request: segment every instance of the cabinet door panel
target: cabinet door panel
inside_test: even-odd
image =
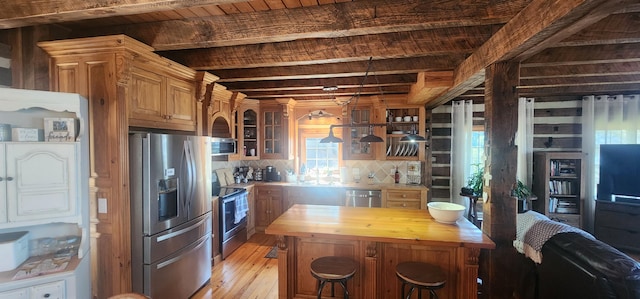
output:
[[[166,114],[164,107],[164,102],[163,77],[159,75],[139,69],[133,68],[131,78],[129,109],[129,117],[135,119],[157,121],[164,121]]]
[[[0,293],[0,299],[29,299],[29,294],[28,289],[24,288],[25,289],[20,289],[3,292]]]
[[[76,143],[26,143],[22,144],[7,144],[6,148],[7,166],[7,176],[15,178],[7,183],[8,221],[21,221],[59,217],[71,216],[75,214],[77,174],[76,169]]]
[[[170,118],[171,122],[178,122],[190,125],[194,125],[196,120],[195,119],[196,114],[195,111],[195,92],[193,86],[187,82],[169,79],[168,84],[168,93],[166,107],[167,114]]]

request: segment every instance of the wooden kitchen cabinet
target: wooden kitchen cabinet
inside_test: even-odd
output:
[[[237,150],[240,160],[260,160],[260,141],[259,137],[260,125],[260,112],[258,100],[247,100],[246,98],[236,112],[235,123],[235,137],[238,143],[238,150]]]
[[[414,209],[426,209],[426,190],[410,190],[403,188],[393,189],[395,188],[387,188],[383,194],[383,207],[391,208]]]
[[[92,251],[92,267],[91,278],[93,282],[92,294],[76,298],[107,298],[115,294],[131,292],[131,270],[124,265],[131,265],[131,221],[129,197],[129,172],[127,168],[128,154],[128,133],[132,128],[155,129],[181,131],[190,134],[210,133],[208,121],[213,112],[229,116],[228,104],[216,100],[212,102],[210,88],[218,78],[208,73],[199,72],[157,55],[153,48],[124,35],[94,37],[42,42],[37,44],[49,55],[50,85],[52,90],[79,94],[88,99],[91,118],[90,126],[84,131],[92,137],[91,157],[81,159],[90,169],[92,186],[90,198],[83,200],[93,206],[90,225],[91,243],[95,245]]]
[[[131,73],[131,81],[129,105],[129,121],[131,126],[195,131],[196,125],[196,111],[195,90],[193,84],[138,67],[133,67]]]
[[[375,143],[360,142],[361,138],[370,134],[370,127],[345,127],[343,132],[344,140],[344,144],[343,159],[348,160],[375,160],[376,156],[376,147]],[[374,123],[373,119],[374,113],[371,106],[364,106],[360,107],[357,107],[351,110],[343,123],[348,124],[364,125]]]
[[[424,107],[418,106],[406,106],[401,107],[393,107],[386,110],[387,128],[384,151],[385,160],[416,160],[421,161],[425,160],[425,147],[424,143],[417,143],[399,142],[402,138],[414,132],[416,134],[426,138],[426,113]]]
[[[256,187],[255,201],[256,205],[255,212],[255,229],[258,231],[263,231],[274,220],[283,213],[283,190],[281,186],[268,186],[262,185]]]
[[[260,102],[260,118],[259,120],[260,128],[258,137],[261,145],[260,150],[260,159],[292,159],[291,152],[293,138],[289,134],[290,128],[293,128],[293,118],[288,116],[292,113],[296,101],[292,100],[279,100],[269,101],[265,100]]]
[[[255,233],[255,216],[256,210],[255,212],[256,207],[255,198],[255,189],[254,185],[249,185],[244,188],[247,190],[248,211],[247,212],[247,224],[246,228],[247,232],[247,240]]]

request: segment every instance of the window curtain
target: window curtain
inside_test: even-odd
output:
[[[640,127],[640,95],[625,96],[621,95],[609,96],[605,95],[599,96],[583,96],[582,107],[583,112],[582,119],[582,150],[585,155],[586,163],[585,177],[587,178],[585,192],[584,213],[585,217],[584,223],[586,231],[593,232],[596,193],[596,189],[599,178],[599,144],[639,144],[638,131]]]
[[[470,149],[472,144],[473,120],[473,102],[470,100],[463,100],[459,101],[454,101],[452,107],[452,129],[451,152],[451,201],[463,205],[468,208],[468,198],[459,195],[462,187],[466,186],[468,179],[471,174],[471,153]]]
[[[523,182],[526,186],[531,187],[532,181],[533,155],[533,142],[534,120],[534,99],[521,97],[518,103],[518,127],[516,136],[517,154],[517,179]]]

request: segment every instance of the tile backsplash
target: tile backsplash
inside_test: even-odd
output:
[[[361,160],[345,160],[344,165],[346,168],[346,175],[347,183],[354,183],[354,175],[359,172],[361,181],[366,180],[369,174],[373,174],[375,182],[380,183],[394,183],[394,174],[397,166],[400,173],[400,183],[404,185],[407,181],[406,175],[407,173],[407,161],[383,161]],[[283,181],[287,169],[294,169],[294,165],[293,160],[259,160],[255,161],[212,161],[212,170],[223,168],[234,168],[242,166],[249,166],[255,169],[259,168],[263,169],[268,166],[272,166],[282,173]]]

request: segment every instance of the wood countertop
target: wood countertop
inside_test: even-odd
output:
[[[475,226],[466,219],[459,219],[456,224],[444,224],[436,222],[426,210],[393,209],[387,208],[366,208],[316,205],[294,205],[269,225],[266,229],[267,234],[301,237],[316,237],[321,238],[363,240],[375,242],[415,244],[424,245],[442,245],[446,246],[495,249],[495,243]]]

